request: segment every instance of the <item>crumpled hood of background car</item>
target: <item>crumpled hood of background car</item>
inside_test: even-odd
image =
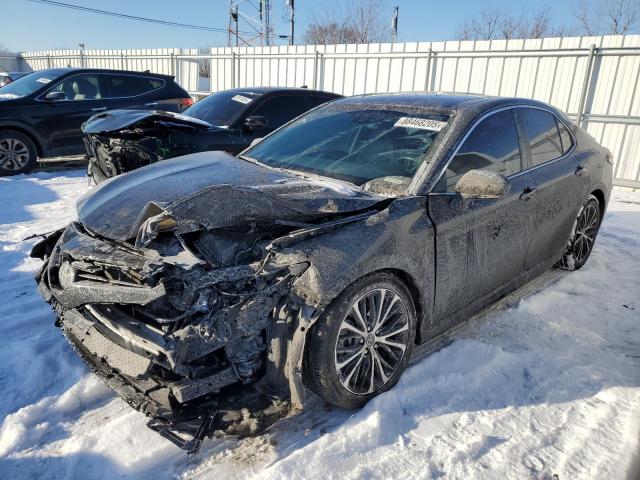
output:
[[[95,115],[85,122],[82,126],[82,132],[86,134],[95,134],[100,133],[113,132],[143,124],[151,124],[155,122],[162,122],[174,125],[182,125],[200,129],[214,128],[211,124],[203,120],[177,113],[158,110],[117,109]]]
[[[157,204],[179,221],[195,222],[207,228],[231,227],[256,222],[290,221],[308,222],[335,214],[367,209],[385,198],[327,179],[305,179],[290,173],[273,169],[236,158],[226,152],[201,152],[150,165],[107,181],[78,201],[78,220],[91,231],[115,240],[128,240],[136,235],[132,229],[138,222],[140,216],[150,202]]]

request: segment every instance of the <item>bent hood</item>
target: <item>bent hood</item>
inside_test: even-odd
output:
[[[330,179],[308,179],[289,173],[239,159],[225,152],[201,152],[150,165],[111,179],[80,199],[78,203],[79,221],[90,230],[113,240],[128,240],[135,237],[145,212],[157,211],[159,207],[178,221],[208,228],[228,227],[246,225],[250,222],[267,222],[284,221],[309,222],[341,213],[360,211],[388,199]]]
[[[116,132],[120,130],[135,127],[150,126],[163,124],[170,127],[175,126],[187,126],[192,128],[201,129],[213,128],[213,125],[205,121],[185,115],[176,113],[158,110],[137,110],[117,109],[95,115],[87,120],[82,126],[82,132],[86,134],[94,134],[112,132]]]

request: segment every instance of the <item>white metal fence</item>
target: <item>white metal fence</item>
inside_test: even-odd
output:
[[[640,77],[640,35],[623,36],[573,37],[524,40],[462,41],[350,45],[283,46],[244,48],[212,48],[208,54],[198,54],[196,49],[104,50],[31,52],[22,54],[23,63],[32,69],[63,66],[79,66],[153,71],[175,75],[178,82],[195,95],[232,88],[268,85],[291,86],[307,86],[348,95],[385,92],[434,91],[462,92],[534,98],[554,105],[570,115],[613,152],[615,159],[614,175],[616,186],[640,188],[640,94],[637,87]],[[199,77],[200,65],[208,62],[210,74],[208,79]]]

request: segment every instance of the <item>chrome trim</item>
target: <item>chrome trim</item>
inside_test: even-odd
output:
[[[49,89],[40,94],[35,100],[36,101],[54,104],[56,103],[84,101],[116,100],[121,99],[137,98],[162,89],[166,84],[166,79],[143,75],[136,75],[129,73],[117,73],[95,72],[78,72],[80,73],[75,73],[58,81]],[[62,100],[54,102],[50,102],[44,99],[45,96],[63,81],[81,75],[107,75],[126,76],[138,78],[143,78],[161,81],[162,85],[159,87],[144,93],[136,95],[94,99],[80,100]]]
[[[529,173],[541,167],[560,160],[564,159],[573,153],[577,145],[577,140],[574,134],[569,127],[551,108],[542,106],[521,104],[516,104],[497,108],[484,114],[474,122],[462,138],[439,173],[436,180],[432,184],[431,188],[427,194],[431,194],[454,193],[455,192],[432,192],[433,189],[441,179],[447,168],[457,153],[468,137],[481,122],[487,118],[495,114],[509,109],[522,108],[532,108],[546,111],[554,116],[555,119],[564,125],[572,139],[572,146],[568,152],[559,157],[538,165],[525,169],[506,177],[508,180],[519,176],[525,173]]]

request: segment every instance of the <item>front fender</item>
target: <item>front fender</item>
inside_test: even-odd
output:
[[[384,270],[402,271],[413,284],[409,288],[418,292],[418,311],[428,314],[432,309],[435,275],[435,256],[433,227],[426,213],[426,197],[409,197],[393,201],[387,208],[355,222],[302,241],[277,253],[281,260],[290,263],[305,261],[310,263],[310,267],[294,284],[294,291],[310,305],[325,307],[348,286],[360,278],[377,271]]]

